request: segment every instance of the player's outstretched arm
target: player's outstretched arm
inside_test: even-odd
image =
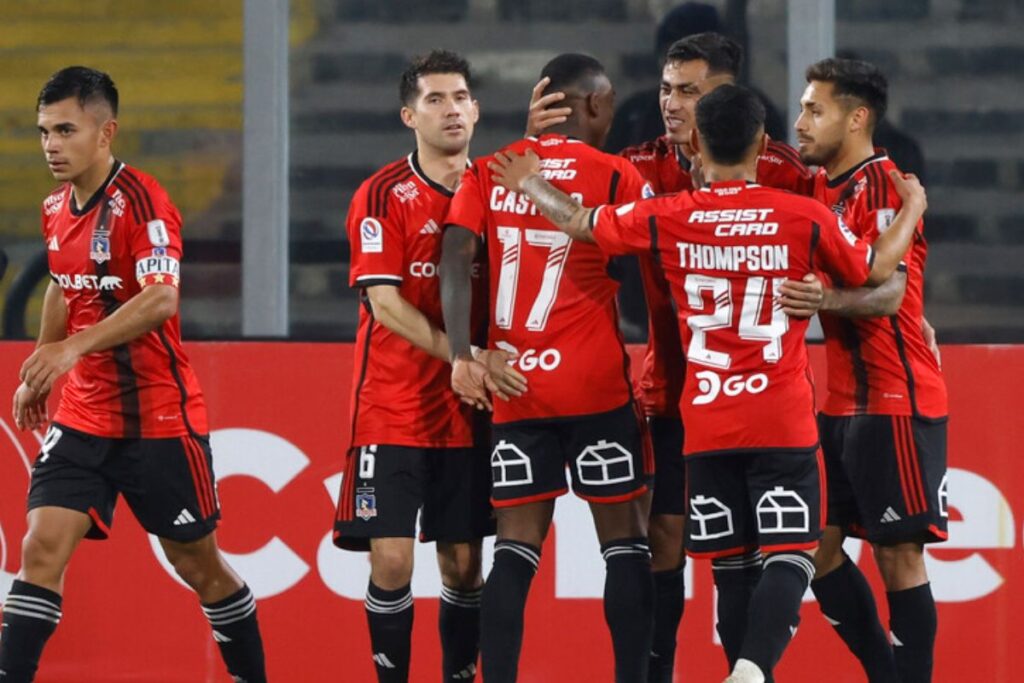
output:
[[[494,161],[487,164],[492,172],[492,180],[509,190],[526,194],[534,203],[543,215],[560,229],[574,239],[586,242],[595,242],[591,227],[591,217],[595,209],[584,207],[571,197],[556,188],[540,176],[539,157],[531,150],[527,150],[524,156],[513,152],[497,153]]]
[[[555,103],[565,99],[565,94],[561,91],[542,95],[544,90],[550,82],[550,77],[544,77],[533,88],[529,105],[526,132],[526,136],[534,136],[539,134],[549,127],[563,123],[567,120],[572,111],[570,107],[551,108]]]
[[[431,323],[421,311],[411,304],[400,294],[397,286],[389,284],[381,284],[365,288],[375,319],[388,329],[432,356],[445,361],[449,361],[449,346],[446,334]]]
[[[801,281],[787,280],[780,286],[778,302],[785,314],[797,318],[810,318],[819,310],[843,317],[875,317],[895,314],[901,305],[906,286],[906,273],[898,270],[890,278],[877,287],[841,288],[835,289],[826,287],[813,272],[805,276]]]
[[[918,179],[912,174],[904,175],[893,169],[890,174],[893,184],[902,201],[902,206],[891,225],[873,244],[875,255],[867,284],[873,286],[880,285],[890,278],[903,258],[912,241],[917,225],[927,208],[927,199],[925,191]]]
[[[36,392],[49,392],[54,382],[73,367],[80,357],[92,353],[109,349],[132,340],[156,328],[176,314],[178,306],[178,289],[170,285],[153,284],[148,286],[100,322],[62,340],[40,345],[21,367],[20,379]]]

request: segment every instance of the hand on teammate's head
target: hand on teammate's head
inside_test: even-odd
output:
[[[565,93],[560,91],[544,94],[544,90],[550,82],[550,77],[543,77],[533,88],[529,105],[526,132],[526,136],[533,136],[541,134],[544,130],[567,121],[572,112],[570,107],[552,108],[552,105],[565,99]]]

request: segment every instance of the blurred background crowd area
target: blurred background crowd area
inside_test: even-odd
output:
[[[722,0],[706,3],[626,0],[290,0],[290,226],[289,319],[290,338],[352,340],[358,316],[356,293],[348,288],[348,248],[343,221],[352,192],[374,169],[411,151],[414,137],[400,123],[397,81],[409,57],[441,46],[459,51],[471,61],[482,114],[470,151],[486,155],[523,134],[527,101],[543,64],[559,52],[586,52],[603,61],[617,90],[620,110],[609,143],[609,152],[661,134],[656,93],[664,47],[677,37],[705,30],[719,30],[740,40],[748,49],[745,77],[775,104],[770,134],[788,140],[786,0]],[[120,89],[121,109],[117,157],[153,175],[166,187],[184,215],[183,330],[186,338],[235,338],[241,336],[241,181],[243,126],[243,0],[34,0],[0,5],[0,72],[5,74],[0,96],[0,244],[8,271],[0,281],[4,337],[15,338],[35,333],[46,260],[39,231],[39,204],[54,184],[42,159],[33,104],[41,86],[55,70],[75,62],[108,71]],[[890,107],[880,139],[900,166],[923,176],[929,193],[926,313],[944,342],[1024,342],[1024,67],[1024,0],[836,0],[835,49],[879,64],[890,78]]]

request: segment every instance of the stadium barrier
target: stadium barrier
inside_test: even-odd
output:
[[[353,349],[351,344],[217,342],[186,344],[203,386],[210,411],[216,467],[224,515],[218,539],[258,597],[271,681],[291,683],[331,680],[365,682],[373,680],[362,600],[369,572],[365,555],[338,551],[331,543],[330,529],[350,427],[348,418]],[[1011,643],[1024,641],[1024,558],[1018,545],[1024,513],[1024,461],[1018,449],[1024,435],[1024,397],[1016,383],[1024,379],[1024,346],[949,346],[942,350],[951,399],[949,496],[951,542],[928,549],[928,562],[940,615],[935,680],[939,683],[1010,680]],[[208,627],[189,592],[173,576],[154,543],[119,504],[111,540],[83,543],[67,576],[64,619],[46,652],[38,683],[186,683],[227,681]],[[528,606],[520,680],[524,683],[547,681],[610,681],[611,648],[601,609],[603,566],[586,506],[571,496],[561,498]],[[7,408],[0,415],[0,597],[5,595],[18,568],[29,470],[43,435],[15,432]],[[679,666],[688,681],[719,681],[727,671],[714,635],[714,590],[707,562],[689,562],[688,601],[680,635]],[[776,681],[863,681],[855,662],[812,603],[804,605],[801,627],[777,672]],[[412,681],[436,681],[441,661],[436,625],[440,582],[431,546],[418,547],[413,592],[417,596]],[[13,395],[19,366],[32,350],[31,343],[0,342],[0,397]],[[868,549],[851,542],[848,548],[881,596],[881,586]],[[824,378],[822,347],[811,348],[816,376]]]

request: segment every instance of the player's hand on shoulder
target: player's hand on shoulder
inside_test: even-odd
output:
[[[74,366],[80,356],[68,338],[63,341],[45,344],[37,348],[23,364],[20,371],[19,378],[33,391],[44,394],[49,393],[54,383]]]
[[[48,419],[47,404],[48,393],[36,392],[22,381],[14,395],[12,415],[16,426],[19,430],[32,430],[45,425]]]
[[[891,170],[890,174],[895,190],[900,197],[904,205],[910,205],[924,213],[927,208],[927,197],[925,189],[915,174],[903,174],[896,170]]]
[[[452,364],[451,387],[463,402],[481,410],[493,410],[488,394],[488,383],[493,384],[487,367],[479,361],[461,358],[456,358]]]
[[[488,166],[492,173],[491,177],[493,181],[509,190],[517,192],[522,191],[522,182],[528,177],[540,172],[540,159],[533,150],[527,149],[524,155],[520,155],[514,152],[497,152],[494,156],[494,161],[489,162]]]
[[[570,107],[549,108],[556,103],[565,99],[565,94],[560,91],[542,95],[544,90],[550,82],[550,77],[544,77],[533,88],[529,105],[526,136],[534,136],[539,134],[549,127],[565,122],[572,111]]]
[[[776,305],[787,315],[794,318],[810,318],[822,307],[825,297],[825,288],[820,279],[813,273],[809,273],[800,280],[786,279],[779,288],[779,296],[776,301]]]
[[[485,365],[488,369],[490,377],[496,388],[493,393],[503,400],[507,401],[514,397],[521,397],[527,390],[527,378],[514,368],[514,361],[518,358],[518,354],[499,349],[487,349],[481,351],[475,359]]]

